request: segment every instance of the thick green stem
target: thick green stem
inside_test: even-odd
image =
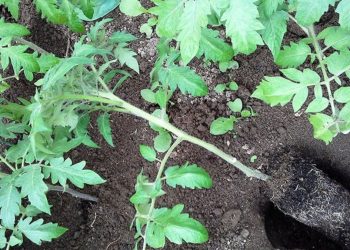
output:
[[[26,45],[33,50],[36,51],[41,54],[49,54],[49,52],[48,52],[35,44],[24,39],[19,37],[15,38],[13,38],[13,40],[24,45]]]
[[[183,140],[183,138],[179,137],[177,139],[169,149],[165,155],[163,159],[159,168],[157,176],[154,182],[155,183],[156,183],[161,180],[162,175],[167,162],[170,156],[175,149]],[[153,211],[155,207],[156,198],[153,198],[151,202],[151,203],[147,218],[149,218],[145,227],[145,231],[143,245],[143,250],[146,250],[147,244],[147,229],[150,223],[150,219],[153,213]]]
[[[313,43],[318,61],[323,75],[325,84],[329,98],[330,103],[333,117],[336,117],[336,108],[334,102],[334,100],[330,85],[331,84],[331,80],[328,75],[324,62],[324,55],[321,48],[319,43],[317,39],[317,37],[315,33],[314,26],[310,26],[308,29],[309,34],[313,41]]]

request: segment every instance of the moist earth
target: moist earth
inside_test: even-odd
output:
[[[172,99],[174,105],[169,107],[170,119],[173,124],[189,133],[216,145],[248,165],[270,174],[274,173],[279,167],[281,160],[276,160],[276,154],[286,156],[291,149],[297,151],[306,157],[312,157],[324,171],[343,184],[350,183],[350,169],[348,165],[350,156],[349,135],[339,135],[331,145],[327,146],[313,138],[312,129],[303,110],[296,115],[290,106],[272,108],[249,97],[265,75],[280,75],[268,49],[264,47],[249,56],[238,56],[239,69],[221,73],[215,65],[208,67],[198,59],[190,65],[208,84],[211,93],[206,97],[194,98],[177,94]],[[276,210],[269,201],[270,192],[264,182],[248,178],[222,160],[202,149],[184,142],[175,152],[169,162],[170,166],[188,162],[195,163],[206,169],[214,180],[214,187],[209,190],[166,189],[167,194],[158,200],[157,207],[172,206],[182,202],[185,206],[185,211],[208,227],[210,238],[206,244],[177,246],[169,243],[165,249],[207,249],[211,250],[248,249],[340,249],[338,245],[311,229],[299,224]],[[110,148],[97,132],[95,121],[91,130],[92,137],[102,148],[92,149],[82,146],[68,154],[75,161],[86,160],[89,168],[95,170],[108,181],[104,185],[93,187],[87,187],[82,191],[100,198],[97,204],[73,198],[67,194],[49,193],[49,201],[53,205],[52,216],[44,219],[56,222],[70,229],[64,236],[50,243],[46,243],[39,247],[27,241],[20,249],[104,249],[127,250],[133,248],[133,230],[129,228],[135,212],[129,200],[133,192],[136,178],[142,169],[151,176],[155,176],[157,169],[156,165],[149,164],[139,156],[139,144],[152,144],[155,135],[145,121],[123,114],[112,114],[111,119],[115,148]],[[141,74],[135,74],[117,91],[119,96],[151,113],[156,107],[145,102],[140,96],[140,90],[150,86],[149,75],[156,57],[156,35],[149,39],[139,32],[140,26],[147,20],[145,16],[130,19],[116,10],[107,16],[114,19],[107,26],[108,32],[126,30],[139,38],[132,46],[137,53]],[[35,13],[32,1],[23,1],[21,21],[31,29],[33,35],[28,38],[43,48],[60,56],[68,55],[77,37],[64,28],[46,23]],[[221,136],[212,136],[209,132],[210,123],[217,117],[230,114],[226,102],[237,97],[241,98],[246,107],[250,107],[256,112],[257,116],[238,121],[234,132]],[[19,97],[28,97],[34,93],[33,85],[22,80],[13,84],[12,90],[5,94],[5,98],[15,100]],[[218,94],[213,90],[216,84],[229,82],[236,81],[239,85],[239,91],[232,93]],[[303,34],[290,23],[291,32],[286,35],[285,44],[296,39]],[[330,12],[320,23],[317,28],[329,26],[334,20],[335,15]],[[249,161],[254,154],[258,159],[253,163]],[[293,160],[286,157],[280,157],[285,161]]]

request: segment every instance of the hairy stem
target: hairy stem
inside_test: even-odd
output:
[[[57,186],[49,184],[46,184],[48,188],[48,191],[55,191],[60,192],[67,193],[73,196],[74,197],[94,202],[98,202],[98,198],[87,194],[82,193],[70,188],[66,188],[61,186]]]
[[[18,37],[17,38],[13,38],[13,40],[24,45],[26,45],[33,50],[36,51],[41,54],[49,54],[49,52],[48,52],[35,44],[22,38]]]
[[[166,164],[171,154],[175,149],[183,140],[183,138],[179,137],[177,139],[169,149],[161,162],[160,168],[159,168],[157,176],[154,182],[155,183],[162,179],[161,178]],[[147,223],[145,227],[145,231],[143,243],[143,250],[146,250],[147,244],[147,229],[150,223],[150,218],[152,215],[153,211],[155,207],[156,198],[153,198],[151,202],[150,208],[148,214],[148,219]]]

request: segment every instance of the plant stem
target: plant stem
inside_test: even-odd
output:
[[[50,191],[55,191],[60,192],[67,193],[73,196],[74,197],[94,202],[98,202],[98,198],[95,197],[87,194],[82,193],[70,188],[66,188],[61,186],[55,186],[50,184],[46,184],[49,189],[47,190]]]
[[[335,118],[336,116],[336,110],[334,102],[334,100],[330,86],[331,82],[327,73],[323,58],[324,58],[324,55],[321,49],[320,45],[318,41],[315,33],[314,26],[310,26],[308,29],[310,35],[313,41],[313,43],[319,63],[324,79],[325,84],[329,98],[330,103],[333,117]]]
[[[166,164],[171,154],[175,149],[183,140],[183,138],[179,137],[178,137],[171,147],[169,149],[165,155],[163,159],[159,168],[157,176],[154,182],[155,183],[162,179],[161,178]],[[143,244],[143,250],[146,250],[147,244],[147,229],[150,223],[150,219],[152,215],[153,211],[155,207],[156,198],[153,198],[151,202],[150,208],[148,214],[148,219],[147,223],[145,227],[145,230]]]
[[[8,167],[13,171],[15,171],[15,168],[4,158],[0,155],[0,160]]]
[[[294,21],[306,34],[307,35],[309,36],[309,32],[308,29],[298,23],[298,22],[293,16],[289,14],[290,15],[288,15],[290,19]]]
[[[14,38],[13,39],[13,40],[24,45],[26,45],[33,50],[39,52],[41,54],[49,54],[49,52],[48,52],[35,44],[22,38],[18,37]]]

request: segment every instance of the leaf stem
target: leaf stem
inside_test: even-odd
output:
[[[319,43],[317,39],[317,37],[315,33],[314,27],[313,25],[308,28],[308,31],[313,41],[313,43],[319,63],[324,79],[325,84],[329,98],[330,103],[332,112],[332,115],[335,119],[336,115],[336,108],[334,102],[334,100],[330,86],[331,82],[331,80],[328,75],[324,62],[323,57],[324,59],[324,55],[322,51]]]
[[[306,34],[308,36],[310,36],[309,31],[308,29],[301,25],[300,25],[296,19],[296,18],[289,14],[290,15],[288,15],[290,19],[294,21]]]
[[[4,158],[0,155],[0,160],[8,167],[13,171],[15,171],[15,168]]]
[[[161,180],[162,175],[167,162],[170,156],[175,149],[183,140],[183,138],[182,137],[178,137],[171,147],[169,149],[162,160],[161,164],[159,168],[157,176],[154,183],[156,183],[160,180]],[[152,198],[151,204],[150,207],[148,214],[148,218],[147,223],[145,227],[145,230],[143,242],[143,250],[146,250],[147,244],[147,229],[149,225],[151,220],[150,219],[152,215],[153,211],[155,207],[156,198]]]
[[[49,52],[48,52],[35,44],[22,38],[18,37],[14,38],[13,39],[13,40],[24,45],[26,45],[33,50],[39,52],[41,54],[49,54]]]
[[[73,189],[67,187],[57,186],[49,184],[46,184],[48,188],[48,191],[55,191],[60,192],[67,193],[73,196],[74,197],[94,202],[98,202],[98,198],[90,195],[79,192]]]

